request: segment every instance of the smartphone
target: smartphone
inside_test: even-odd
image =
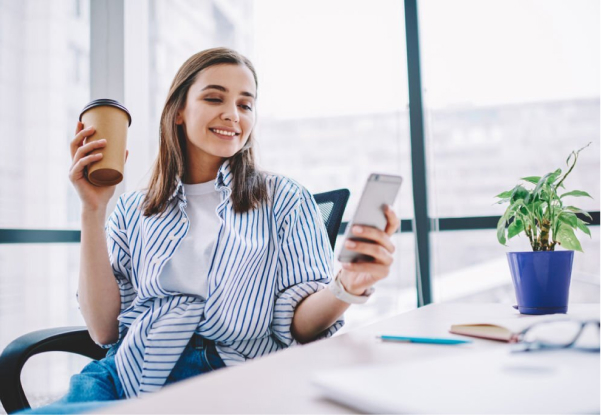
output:
[[[374,243],[370,240],[353,236],[351,230],[354,225],[359,225],[377,228],[381,230],[385,230],[387,220],[384,211],[384,205],[393,205],[403,180],[401,176],[381,174],[374,173],[369,176],[364,188],[357,208],[345,231],[344,243],[348,240],[369,242]],[[339,262],[372,262],[375,258],[362,254],[348,250],[343,247],[338,256]]]

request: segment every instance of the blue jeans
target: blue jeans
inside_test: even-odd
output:
[[[18,412],[20,414],[70,414],[96,410],[118,403],[117,401],[126,398],[125,394],[119,380],[115,364],[114,358],[121,341],[109,349],[105,358],[91,362],[78,374],[71,377],[69,391],[64,397],[50,405]],[[213,342],[194,334],[166,381],[166,385],[221,368],[225,366],[217,351]]]

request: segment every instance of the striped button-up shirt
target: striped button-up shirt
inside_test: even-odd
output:
[[[107,222],[106,230],[109,258],[121,293],[121,311],[119,317],[119,339],[123,341],[115,356],[117,370],[126,395],[130,397],[160,389],[194,333],[215,341],[217,350],[226,365],[231,366],[296,344],[290,329],[295,307],[306,297],[324,288],[332,279],[333,254],[319,209],[310,193],[291,179],[276,175],[268,175],[266,179],[270,200],[247,212],[237,214],[233,209],[231,194],[232,174],[227,160],[220,168],[215,183],[215,189],[221,193],[221,202],[215,211],[221,222],[208,274],[208,297],[205,301],[198,297],[164,290],[160,284],[159,275],[187,234],[190,226],[186,211],[187,204],[184,188],[180,179],[165,214],[145,217],[140,207],[146,192],[138,191],[122,194]],[[342,317],[319,337],[329,337],[345,324]]]

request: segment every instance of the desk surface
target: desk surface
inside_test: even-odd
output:
[[[474,338],[474,344],[457,347],[441,345],[384,343],[376,339],[376,335],[390,333],[418,336],[459,337],[448,334],[451,324],[470,322],[481,322],[516,315],[517,311],[507,304],[471,304],[447,303],[429,305],[329,339],[287,349],[283,351],[248,362],[241,366],[228,368],[202,375],[165,388],[154,395],[117,405],[103,413],[354,413],[352,409],[337,404],[321,397],[318,390],[310,383],[314,373],[326,370],[343,368],[360,364],[400,363],[442,356],[463,356],[477,350],[500,350],[509,347],[506,343]],[[599,315],[599,304],[570,304],[568,315]]]

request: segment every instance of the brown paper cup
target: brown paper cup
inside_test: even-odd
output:
[[[102,159],[89,165],[87,171],[88,181],[97,186],[111,186],[122,182],[124,172],[127,136],[127,131],[132,119],[126,108],[115,100],[105,99],[101,99],[90,102],[82,111],[79,120],[84,124],[84,128],[95,126],[95,133],[86,139],[86,143],[106,139],[106,147],[95,150],[90,154],[103,153]]]

